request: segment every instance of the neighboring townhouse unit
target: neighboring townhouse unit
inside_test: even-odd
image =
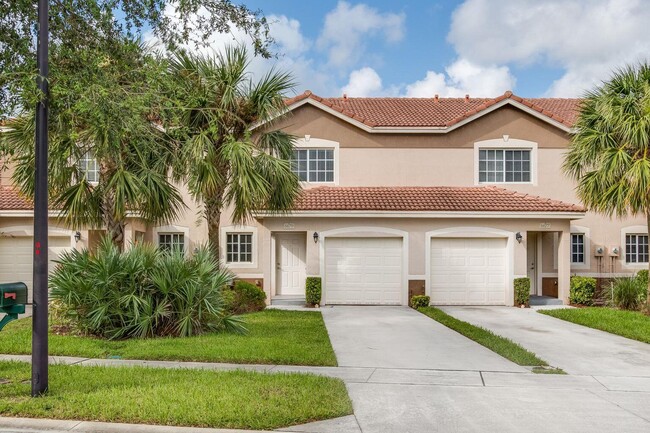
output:
[[[555,297],[567,302],[570,276],[576,274],[604,278],[635,272],[648,266],[648,235],[644,218],[612,219],[584,211],[575,194],[574,183],[560,170],[580,101],[575,99],[523,99],[508,92],[494,99],[455,98],[321,98],[308,91],[288,101],[290,115],[273,123],[273,128],[281,128],[297,137],[293,166],[305,189],[291,213],[275,215],[261,211],[246,226],[233,226],[226,211],[221,222],[221,261],[241,278],[254,281],[263,287],[271,301],[304,297],[305,277],[320,276],[323,280],[323,304],[364,304],[407,305],[410,294],[423,292],[431,296],[433,304],[487,305],[513,305],[513,279],[527,275],[531,280],[531,294]],[[200,217],[200,208],[186,195],[189,208],[179,220],[162,227],[146,227],[135,220],[127,228],[127,240],[148,240],[163,245],[176,245],[188,252],[207,240],[207,227]],[[29,238],[29,206],[19,215],[10,216],[21,200],[9,185],[0,187],[0,240],[1,262],[11,258],[19,239]],[[53,235],[60,235],[62,248],[92,246],[100,234],[82,230],[79,240],[54,223]],[[16,268],[0,265],[0,281],[7,280]],[[3,174],[2,185],[7,185],[7,174]]]

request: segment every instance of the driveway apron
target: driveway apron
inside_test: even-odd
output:
[[[499,335],[512,339],[533,352],[554,366],[561,368],[569,374],[603,376],[650,377],[650,345],[541,314],[532,309],[520,309],[509,307],[441,307],[445,312],[459,319],[488,329]]]

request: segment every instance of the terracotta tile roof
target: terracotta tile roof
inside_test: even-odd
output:
[[[18,192],[16,188],[9,186],[0,186],[0,210],[30,210],[34,208],[31,202],[23,198]]]
[[[492,186],[476,187],[320,187],[304,190],[293,209],[300,211],[386,211],[473,212],[582,212],[586,210],[581,206],[517,192]]]
[[[562,124],[570,127],[576,122],[580,99],[553,98],[522,98],[509,91],[495,98],[404,98],[400,97],[386,98],[325,98],[315,95],[310,90],[285,101],[290,105],[308,98],[321,103],[338,112],[371,127],[435,127],[444,128],[449,127],[488,108],[493,105],[507,99],[518,102]]]

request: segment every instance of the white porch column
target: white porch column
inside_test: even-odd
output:
[[[558,298],[562,300],[566,306],[569,302],[570,278],[570,269],[571,265],[570,260],[570,249],[569,245],[570,239],[570,230],[563,230],[558,233],[558,249],[557,253],[558,261]]]

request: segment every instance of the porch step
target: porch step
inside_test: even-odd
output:
[[[305,306],[306,301],[304,296],[283,295],[279,295],[271,298],[271,305],[284,305],[301,306]]]
[[[529,304],[532,306],[555,305],[563,305],[563,301],[557,298],[546,296],[530,296]]]

